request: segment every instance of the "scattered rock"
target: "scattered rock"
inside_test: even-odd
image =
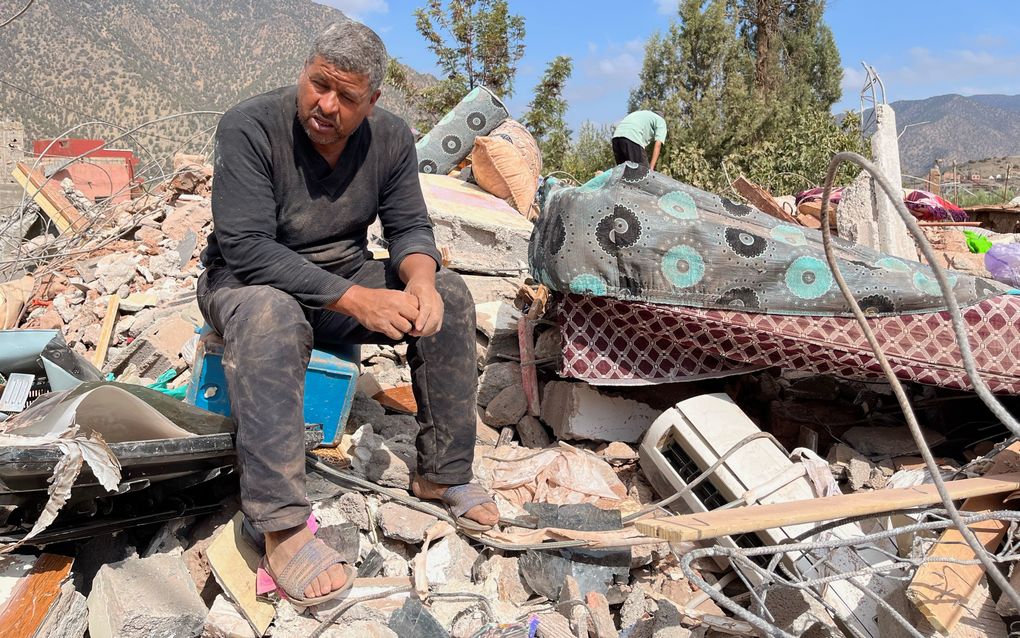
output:
[[[541,420],[550,426],[558,438],[570,440],[579,439],[602,441],[621,441],[633,443],[638,441],[660,412],[643,403],[628,399],[603,394],[593,387],[583,383],[551,381],[545,387],[541,403]]]
[[[393,502],[389,502],[382,505],[377,512],[377,519],[381,530],[386,537],[408,543],[416,544],[423,542],[425,533],[429,527],[439,520],[435,517]]]
[[[478,394],[478,404],[484,407],[506,388],[512,385],[520,385],[522,381],[520,366],[514,362],[503,362],[501,363],[493,363],[486,366],[479,377]]]
[[[516,557],[492,556],[485,561],[478,569],[478,579],[495,581],[496,589],[499,599],[519,606],[524,604],[532,595],[530,588],[526,585],[520,573],[519,562]]]
[[[194,636],[201,633],[208,611],[199,595],[181,557],[167,555],[157,555],[147,558],[133,558],[103,566],[97,575],[88,598],[89,620],[89,632],[92,638],[150,638],[154,636]]]
[[[522,385],[512,385],[505,388],[488,403],[483,420],[486,424],[496,427],[503,426],[516,425],[527,411],[527,399]]]
[[[535,449],[543,449],[551,445],[552,442],[547,430],[538,419],[529,415],[524,415],[518,423],[516,428],[518,436],[522,446]]]
[[[426,571],[429,583],[433,586],[438,586],[453,582],[470,580],[473,566],[479,555],[478,551],[458,535],[452,535],[443,538],[429,547],[426,565]]]
[[[215,599],[207,617],[202,634],[203,638],[257,638],[256,634],[238,608],[223,595],[219,595]]]
[[[371,424],[374,426],[380,425],[385,415],[385,408],[372,398],[359,392],[354,395],[349,414],[347,427],[351,430],[356,430],[364,425]]]
[[[860,454],[871,457],[889,458],[917,453],[918,449],[912,435],[907,427],[858,426],[847,430],[842,437],[844,441]],[[922,428],[922,433],[928,445],[933,447],[944,441],[945,437],[928,429]]]

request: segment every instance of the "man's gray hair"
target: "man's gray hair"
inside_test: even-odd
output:
[[[378,90],[382,84],[386,72],[388,57],[384,44],[377,34],[369,27],[359,22],[348,19],[330,25],[315,37],[310,54],[306,60],[306,64],[311,62],[315,57],[319,57],[339,70],[368,76],[370,85],[372,91]]]

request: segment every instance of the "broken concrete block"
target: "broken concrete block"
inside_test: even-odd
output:
[[[461,274],[461,277],[467,286],[475,303],[479,304],[494,301],[510,301],[514,299],[519,285],[511,278],[480,275]]]
[[[478,570],[478,578],[484,580],[494,580],[499,600],[510,602],[516,605],[523,605],[532,595],[530,588],[526,585],[520,573],[519,561],[516,557],[492,556],[481,565]]]
[[[354,443],[352,450],[352,470],[370,480],[386,486],[409,489],[411,476],[416,468],[417,451],[413,446],[401,443],[388,442],[373,432],[372,426],[366,424],[352,436]]]
[[[505,388],[488,403],[483,419],[486,424],[497,427],[516,425],[527,412],[527,400],[523,386],[515,384]]]
[[[357,524],[349,522],[327,525],[320,524],[316,535],[331,548],[335,549],[348,564],[354,565],[360,557],[360,536]]]
[[[413,598],[408,598],[400,609],[395,612],[391,618],[388,626],[397,636],[411,638],[448,638],[449,634],[421,602]]]
[[[635,586],[622,604],[620,611],[620,624],[621,628],[626,630],[645,618],[646,612],[646,608],[645,591],[643,587]]]
[[[608,601],[603,594],[596,592],[589,592],[585,598],[586,605],[590,613],[589,618],[589,633],[593,633],[599,638],[618,638],[619,634],[616,629],[609,607]]]
[[[216,597],[206,619],[203,631],[202,638],[258,638],[248,622],[234,604],[221,594]]]
[[[120,300],[119,309],[123,312],[134,313],[149,307],[154,307],[159,303],[160,299],[156,293],[150,291],[148,292],[135,292]]]
[[[1002,593],[996,605],[996,611],[999,615],[1004,617],[1020,615],[1020,609],[1017,609],[1008,596]],[[1010,584],[1016,591],[1020,591],[1020,571],[1014,562],[1012,571],[1009,580]]]
[[[114,253],[100,258],[96,265],[95,276],[105,294],[114,294],[121,286],[130,284],[135,278],[137,270],[137,257],[120,253]]]
[[[376,512],[378,522],[384,536],[407,543],[415,544],[423,542],[426,530],[438,520],[436,517],[393,502],[386,502]]]
[[[420,427],[415,417],[407,414],[395,414],[388,415],[377,421],[376,427],[372,428],[381,436],[388,441],[403,443],[414,445],[419,431]]]
[[[71,582],[65,582],[61,587],[60,593],[41,624],[34,634],[34,638],[81,638],[88,628],[88,612],[86,598],[76,590]]]
[[[449,627],[451,638],[472,638],[478,634],[485,626],[488,620],[488,616],[484,607],[481,603],[477,603],[462,610],[451,620]]]
[[[888,458],[918,453],[918,448],[907,426],[893,427],[871,426],[856,426],[846,431],[842,438],[850,446],[859,453],[866,456]],[[936,432],[922,428],[922,433],[929,446],[935,446],[944,441],[946,437]]]
[[[544,360],[553,357],[560,357],[562,354],[562,334],[558,328],[552,328],[542,332],[536,339],[534,349],[535,360]]]
[[[655,616],[652,632],[652,638],[689,638],[693,635],[691,631],[681,625],[683,616],[678,607],[669,600],[660,599],[657,601],[658,607]]]
[[[352,401],[347,424],[348,431],[355,431],[362,426],[366,424],[371,424],[376,427],[385,416],[385,410],[382,405],[370,397],[357,391]]]
[[[549,425],[559,439],[637,442],[658,416],[658,411],[643,403],[629,399],[605,395],[587,384],[557,381],[547,383],[543,394],[541,415],[542,421]]]
[[[407,576],[391,578],[356,578],[351,590],[347,595],[308,609],[316,620],[324,620],[332,616],[339,607],[348,605],[348,600],[381,595],[389,590],[404,587],[409,589],[388,596],[375,598],[349,608],[341,615],[338,625],[345,627],[355,623],[368,623],[384,626],[388,623],[393,613],[402,606],[404,601],[410,596],[409,590],[412,583]]]
[[[452,246],[450,267],[460,272],[499,274],[515,274],[527,271],[529,240],[534,226],[503,201],[477,187],[448,176],[420,174],[422,190],[438,246]]]
[[[273,624],[272,631],[272,638],[306,638],[320,627],[321,621],[299,613],[291,604],[279,605]],[[351,638],[351,635],[346,628],[338,625],[328,627],[321,635],[322,638]]]
[[[841,635],[822,603],[813,596],[800,589],[778,586],[771,589],[767,599],[767,606],[774,619],[773,624],[794,635],[801,636],[809,632],[820,636],[829,635],[834,638]]]
[[[478,382],[478,405],[485,407],[503,390],[509,386],[522,384],[520,365],[515,362],[500,362],[487,365],[483,370]]]
[[[196,636],[201,633],[208,611],[199,595],[181,557],[165,555],[157,555],[147,558],[133,558],[106,565],[99,570],[88,598],[89,620],[89,633],[92,638],[150,638],[154,636]]]
[[[478,551],[458,535],[452,535],[443,538],[429,547],[426,564],[426,572],[429,583],[433,586],[440,586],[452,582],[470,580],[473,566],[479,555]]]
[[[411,575],[409,563],[413,557],[412,548],[400,541],[384,538],[374,548],[381,556],[383,561],[381,574],[387,578],[405,577]]]
[[[529,415],[525,415],[517,424],[516,428],[518,436],[522,446],[535,449],[543,449],[551,444],[551,439],[546,429],[538,419]]]
[[[366,497],[358,492],[346,492],[338,497],[327,501],[318,502],[314,505],[315,511],[321,525],[338,524],[344,522],[355,523],[361,531],[367,531],[371,528]]]
[[[538,625],[536,638],[572,638],[577,635],[571,629],[569,621],[567,618],[557,612],[545,612],[538,615]]]
[[[475,305],[477,330],[490,340],[492,339],[511,335],[516,339],[518,326],[518,321],[522,315],[520,311],[511,303],[500,301],[495,302],[481,303]]]

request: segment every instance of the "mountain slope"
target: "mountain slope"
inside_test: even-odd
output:
[[[982,95],[968,97],[952,94],[920,100],[898,101],[891,104],[896,113],[897,128],[904,133],[900,139],[900,153],[903,173],[918,176],[924,175],[937,159],[941,159],[943,171],[951,168],[953,161],[960,163],[972,160],[1020,154],[1020,96]],[[919,124],[905,131],[905,126]]]
[[[0,31],[0,60],[8,61],[0,72],[0,119],[22,120],[29,139],[55,136],[78,124],[98,119],[129,128],[148,120],[189,111],[222,111],[245,98],[295,81],[307,54],[310,40],[325,24],[345,18],[340,11],[305,0],[219,0],[215,3],[196,0],[94,0],[75,2],[64,0],[37,0],[28,12]],[[135,136],[139,145],[156,155],[163,156],[181,147],[199,151],[206,143],[218,119],[216,115],[197,115],[173,119],[144,129]],[[411,121],[416,117],[398,91],[385,89],[381,104]],[[95,125],[76,130],[71,136],[111,138],[120,132],[112,126]],[[23,0],[0,0],[0,16],[12,15],[25,4]],[[129,139],[116,145],[132,146]]]

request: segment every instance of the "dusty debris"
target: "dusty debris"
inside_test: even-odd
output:
[[[145,558],[134,558],[104,566],[97,575],[88,599],[90,635],[99,638],[165,635],[196,635],[202,631],[208,611],[198,594],[181,558],[163,554]]]

